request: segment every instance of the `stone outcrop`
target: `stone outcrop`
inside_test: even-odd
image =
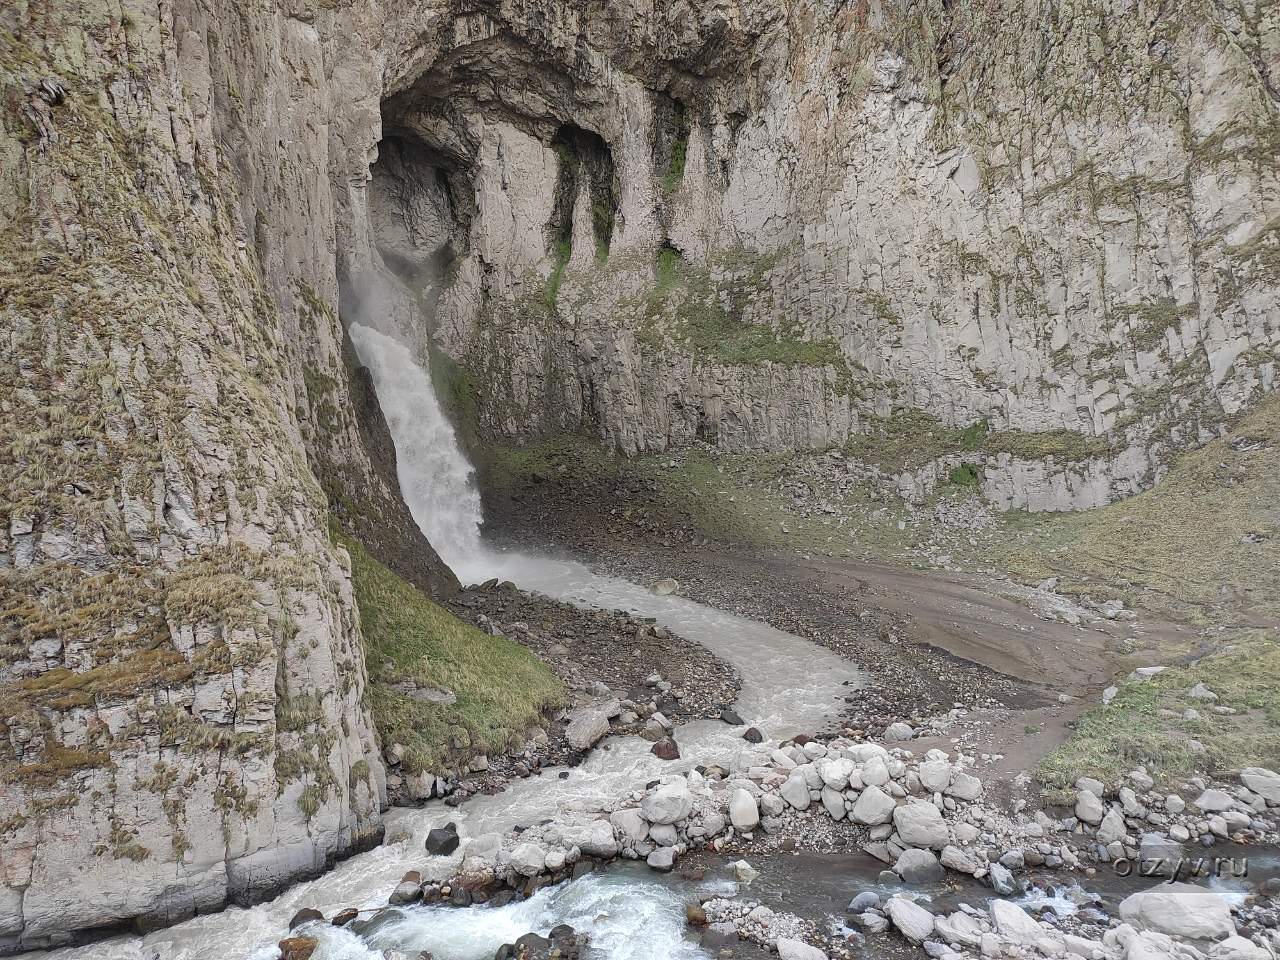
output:
[[[824,448],[905,411],[953,425],[983,423],[1008,438],[1008,452],[983,458],[982,488],[999,506],[1071,510],[1104,503],[1157,481],[1170,450],[1202,442],[1275,384],[1277,342],[1277,119],[1273,13],[1253,17],[1240,3],[1171,8],[1143,18],[1113,4],[863,4],[687,3],[666,9],[620,0],[598,9],[550,0],[521,4],[491,0],[458,17],[450,8],[405,3],[388,53],[385,157],[372,167],[367,228],[354,231],[350,262],[430,289],[436,339],[477,384],[482,429],[516,439],[562,430],[585,431],[626,452],[663,449],[698,437],[732,450]]]
[[[334,236],[351,170],[361,171],[377,127],[378,69],[359,42],[373,12],[320,4],[179,3],[146,8],[92,2],[4,6],[0,20],[0,322],[7,373],[0,381],[3,448],[0,454],[0,952],[68,941],[104,928],[160,925],[232,902],[258,900],[379,839],[386,785],[376,737],[364,699],[364,654],[345,552],[329,540],[329,515],[403,516],[404,507],[366,455],[350,400],[338,319]],[[418,582],[447,591],[453,579],[418,536]],[[370,101],[355,102],[363,77]]]

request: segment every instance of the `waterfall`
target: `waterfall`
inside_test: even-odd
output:
[[[445,562],[456,572],[475,563],[482,553],[479,529],[482,519],[481,502],[470,465],[459,444],[452,425],[436,397],[430,376],[405,345],[367,326],[352,323],[348,332],[362,363],[370,369],[377,396],[397,450],[397,471],[402,497],[424,536]]]

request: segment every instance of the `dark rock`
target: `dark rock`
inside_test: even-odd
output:
[[[577,879],[593,871],[595,867],[594,861],[587,859],[582,859],[573,865],[571,875],[573,879]]]
[[[714,954],[722,950],[731,950],[739,944],[739,937],[736,931],[720,929],[713,927],[706,927],[702,933],[702,944],[710,952]]]
[[[342,927],[350,923],[359,916],[359,911],[354,908],[347,908],[338,912],[331,921],[332,925]]]
[[[664,738],[653,745],[651,749],[651,753],[660,759],[669,761],[680,759],[680,754],[678,746],[674,740],[670,738]]]
[[[442,827],[436,828],[430,831],[426,839],[425,846],[429,854],[439,856],[446,856],[453,853],[459,846],[459,839],[456,824],[451,822]]]
[[[702,927],[708,925],[708,919],[704,908],[699,904],[688,904],[686,907],[686,921],[688,925],[693,926]]]
[[[515,900],[515,893],[508,889],[502,889],[493,894],[489,899],[488,903],[492,907],[499,907],[506,906]]]
[[[727,707],[721,710],[720,715],[720,719],[727,724],[735,726],[743,726],[745,722],[738,713],[731,708]]]
[[[299,936],[286,938],[278,943],[278,947],[281,953],[281,960],[309,960],[319,945],[319,940],[313,937]]]
[[[289,931],[293,931],[298,927],[306,923],[325,920],[323,913],[313,908],[303,908],[294,914],[288,925]]]
[[[415,903],[422,898],[422,890],[420,884],[407,881],[403,881],[392,891],[387,903],[392,906],[401,906]]]
[[[761,743],[764,739],[763,735],[756,727],[749,727],[742,735],[743,739],[751,743]]]
[[[563,960],[574,960],[579,956],[582,939],[571,927],[562,924],[555,927],[544,937],[532,932],[521,937],[512,944],[504,944],[495,955],[495,960],[552,960],[556,958]]]
[[[465,887],[459,886],[455,886],[451,891],[449,900],[453,906],[464,907],[471,905],[473,899],[471,893]]]

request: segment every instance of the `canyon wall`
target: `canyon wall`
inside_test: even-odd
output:
[[[269,892],[378,837],[384,785],[346,556],[327,533],[334,514],[430,591],[454,585],[408,518],[380,451],[371,461],[356,410],[372,406],[344,343],[339,314],[419,339],[451,397],[486,434],[520,442],[557,431],[581,433],[629,454],[699,441],[734,450],[820,449],[904,416],[983,427],[1000,438],[986,481],[1003,506],[1089,507],[1153,482],[1172,449],[1201,442],[1275,385],[1278,316],[1277,12],[1264,3],[1012,2],[522,0],[19,0],[0,11],[0,327],[8,370],[0,382],[0,628],[0,952],[130,923],[156,924]]]
[[[160,925],[232,902],[252,902],[380,838],[385,783],[381,754],[364,697],[366,671],[347,555],[329,537],[330,516],[374,530],[408,556],[420,585],[448,591],[454,580],[420,537],[391,483],[370,464],[351,405],[337,312],[336,236],[350,178],[362,179],[377,132],[381,63],[359,39],[378,22],[369,9],[314,3],[22,1],[0,10],[0,333],[6,370],[0,386],[0,954],[128,925]]]
[[[581,432],[629,454],[702,440],[732,451],[831,447],[897,416],[924,414],[952,427],[982,422],[1012,454],[982,458],[986,491],[1002,506],[1060,509],[1096,506],[1154,483],[1172,451],[1203,442],[1274,386],[1280,330],[1277,75],[1280,70],[1280,13],[1264,3],[1029,2],[893,2],[571,3],[493,0],[440,9],[403,3],[388,29],[384,149],[369,192],[371,259],[429,297],[435,339],[473,378],[483,431],[520,442],[545,433]]]

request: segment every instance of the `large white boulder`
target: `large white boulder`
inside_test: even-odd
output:
[[[1228,903],[1219,895],[1202,887],[1183,883],[1162,884],[1131,895],[1121,902],[1119,909],[1121,918],[1136,928],[1194,940],[1219,940],[1237,933]]]
[[[931,793],[942,792],[950,785],[952,774],[951,764],[945,760],[932,760],[921,763],[916,770],[922,787]]]
[[[615,716],[620,712],[620,702],[614,698],[601,704],[592,704],[573,711],[565,730],[565,736],[570,745],[578,750],[585,750],[590,748],[608,732],[610,717]]]
[[[1242,769],[1240,776],[1242,783],[1250,790],[1263,797],[1269,802],[1275,804],[1280,804],[1280,774],[1265,768],[1255,767]]]
[[[907,845],[913,847],[940,849],[947,845],[949,837],[946,823],[939,809],[931,803],[921,802],[913,802],[895,808],[892,815],[895,827],[903,842]]]
[[[811,803],[809,787],[803,774],[793,772],[782,785],[779,791],[783,799],[794,808],[800,810],[807,810]]]
[[[623,838],[635,842],[643,841],[648,835],[649,825],[641,815],[639,810],[633,808],[615,811],[611,814],[609,820]]]
[[[779,960],[828,960],[827,956],[822,950],[801,941],[788,938],[778,938],[776,943]]]
[[[1096,825],[1101,822],[1105,813],[1104,807],[1098,795],[1091,790],[1083,789],[1078,792],[1075,808],[1075,815],[1081,822]]]
[[[990,902],[989,910],[993,924],[1000,935],[1013,942],[1022,946],[1034,947],[1042,940],[1049,939],[1060,940],[1060,935],[1044,927],[1019,906],[1008,901],[996,899]]]
[[[876,825],[889,822],[896,806],[896,800],[876,786],[869,786],[861,793],[850,812],[850,818],[856,822],[868,825]]]
[[[739,788],[733,794],[730,800],[729,807],[730,822],[738,832],[751,832],[760,824],[760,815],[756,800],[747,790]]]
[[[886,911],[895,928],[905,937],[913,943],[919,944],[930,937],[934,930],[934,916],[925,908],[903,897],[893,897],[886,903]]]
[[[855,767],[854,762],[846,758],[823,759],[815,765],[824,785],[829,788],[839,791],[845,789],[849,784],[849,778]]]
[[[685,781],[680,780],[660,786],[642,800],[640,809],[641,815],[651,823],[662,824],[670,824],[686,819],[692,810],[693,800]]]
[[[1127,831],[1124,815],[1120,809],[1112,807],[1104,816],[1098,827],[1097,835],[1098,843],[1107,844],[1124,839]]]
[[[522,876],[531,877],[538,875],[546,866],[546,850],[538,844],[531,842],[524,842],[515,847],[511,854],[511,867]]]

